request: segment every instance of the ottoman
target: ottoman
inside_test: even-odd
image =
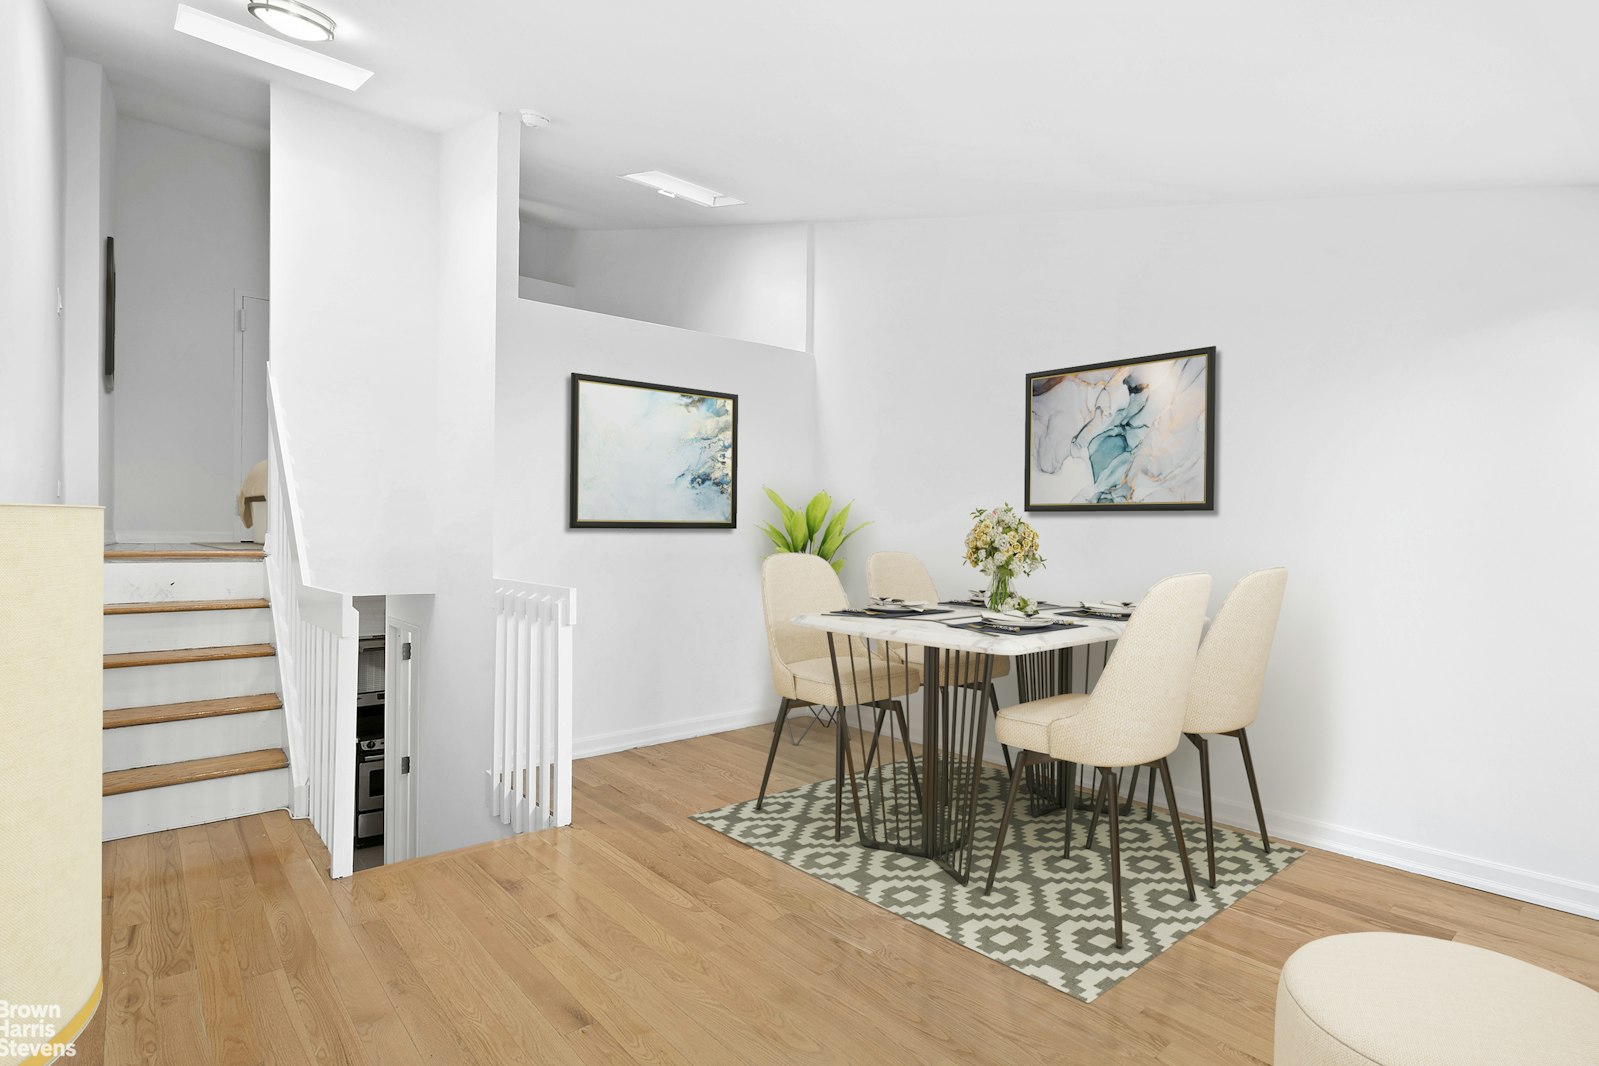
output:
[[[1274,1066],[1599,1066],[1599,991],[1516,959],[1481,948],[1428,937],[1379,932],[1334,935],[1302,946],[1284,965],[1277,988]]]

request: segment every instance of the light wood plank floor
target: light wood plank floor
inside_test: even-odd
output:
[[[106,999],[78,1050],[79,1063],[447,1063],[1166,1063],[1184,1066],[1270,1062],[1274,984],[1280,964],[1300,943],[1333,932],[1380,929],[1456,938],[1515,955],[1599,987],[1599,923],[1315,851],[1093,1003],[1082,1003],[690,822],[685,815],[753,796],[769,733],[761,727],[587,760],[575,770],[575,826],[328,881],[322,848],[306,824],[273,814],[108,843],[103,886]],[[774,791],[830,775],[831,735],[817,727],[803,744],[780,751]]]

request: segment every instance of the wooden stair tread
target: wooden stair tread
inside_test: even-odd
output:
[[[271,644],[261,643],[212,647],[128,652],[104,654],[103,665],[104,669],[253,658],[274,656],[275,650]]]
[[[265,555],[264,549],[245,549],[241,550],[221,549],[182,549],[162,550],[140,549],[107,549],[104,553],[105,560],[132,559],[163,559],[186,560],[235,559],[264,559]]]
[[[286,754],[280,749],[265,749],[250,752],[217,756],[167,764],[108,772],[103,774],[103,795],[108,796],[167,786],[280,769],[288,766]]]
[[[264,609],[270,606],[267,599],[222,599],[216,600],[165,601],[118,603],[104,604],[104,615],[121,615],[234,610]]]
[[[224,716],[252,712],[280,709],[282,705],[280,697],[272,692],[263,694],[104,710],[103,715],[103,729],[109,729]]]

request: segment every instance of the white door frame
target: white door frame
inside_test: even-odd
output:
[[[242,484],[247,471],[244,461],[243,427],[244,423],[244,366],[245,322],[244,315],[246,298],[270,303],[266,296],[235,288],[233,292],[234,319],[232,324],[233,340],[233,402],[235,418],[233,447],[235,467],[234,489]],[[237,537],[243,541],[251,538],[252,531],[243,525],[242,520],[235,513],[234,524]]]
[[[386,617],[385,698],[384,835],[384,863],[388,864],[416,857],[416,785],[415,748],[418,683],[418,671],[424,651],[422,627],[391,615]],[[405,644],[410,644],[411,653],[408,659],[403,653]]]

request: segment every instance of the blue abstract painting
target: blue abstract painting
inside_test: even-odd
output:
[[[736,396],[622,380],[572,375],[572,451],[570,524],[575,527],[646,527],[687,526],[732,529],[736,523]]]
[[[1214,509],[1214,347],[1029,375],[1028,468],[1026,478],[1027,510]]]

